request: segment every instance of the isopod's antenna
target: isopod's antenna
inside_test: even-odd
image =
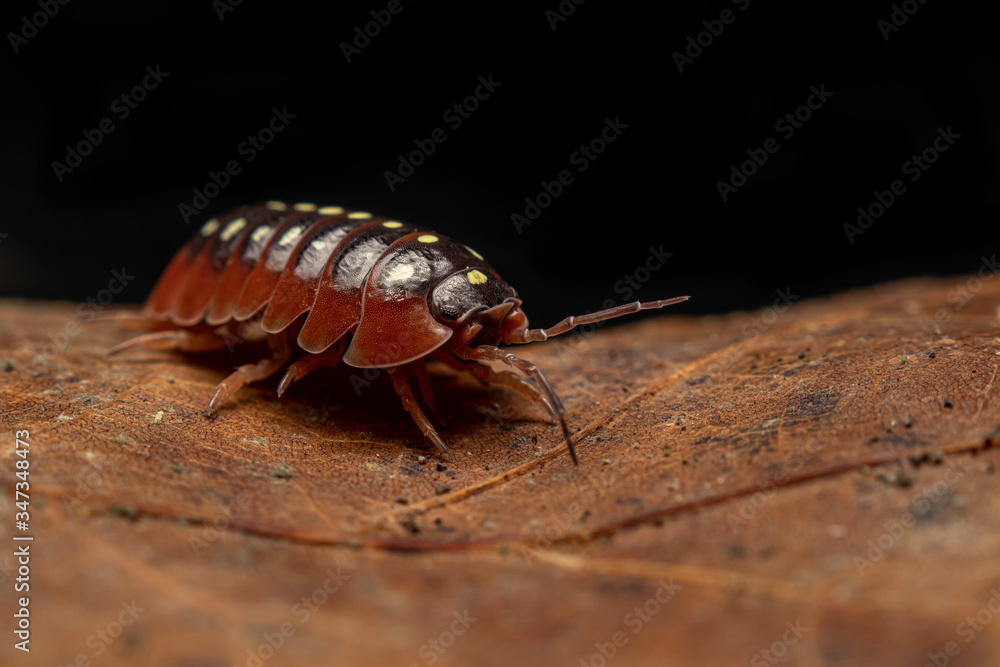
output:
[[[681,296],[673,298],[648,302],[637,301],[581,316],[570,316],[550,328],[544,329],[523,329],[511,331],[503,341],[508,344],[526,343],[546,340],[550,337],[565,333],[580,325],[594,323],[611,319],[644,310],[657,309],[686,301],[691,296]]]

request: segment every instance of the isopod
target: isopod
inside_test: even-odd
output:
[[[468,372],[484,382],[502,384],[543,405],[559,423],[574,464],[578,462],[562,403],[540,369],[497,345],[542,341],[582,325],[685,301],[687,296],[648,302],[634,302],[578,317],[571,316],[547,329],[530,329],[517,292],[473,249],[436,232],[403,222],[334,206],[272,201],[239,208],[207,221],[170,261],[137,318],[152,330],[111,348],[109,355],[137,345],[153,350],[210,351],[228,346],[235,333],[252,321],[266,335],[272,354],[257,363],[240,366],[218,385],[205,410],[209,415],[246,383],[265,379],[284,367],[292,355],[291,337],[304,354],[289,365],[277,388],[279,398],[292,383],[317,368],[345,363],[356,368],[385,368],[404,407],[424,434],[448,458],[451,453],[413,395],[411,380],[415,378],[425,406],[437,414],[424,359],[433,359]],[[513,370],[494,370],[491,361],[500,361]]]

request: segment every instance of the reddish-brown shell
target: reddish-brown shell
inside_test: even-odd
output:
[[[434,287],[456,273],[464,272],[473,284],[484,282],[497,303],[515,294],[477,252],[438,233],[360,211],[349,211],[340,207],[271,202],[238,208],[208,221],[173,258],[147,301],[144,315],[153,320],[166,320],[182,328],[201,324],[217,325],[259,317],[262,330],[278,334],[305,314],[297,340],[301,349],[318,355],[351,331],[354,335],[342,360],[353,367],[392,367],[423,357],[445,343],[454,332],[434,317],[427,300]]]

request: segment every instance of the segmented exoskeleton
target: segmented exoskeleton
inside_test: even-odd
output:
[[[257,320],[271,347],[272,356],[239,368],[219,384],[206,409],[208,415],[246,383],[267,378],[289,362],[293,342],[307,354],[290,364],[279,385],[278,394],[316,368],[344,363],[356,368],[386,368],[403,405],[423,432],[446,456],[449,451],[413,395],[409,378],[416,378],[425,404],[436,414],[425,358],[431,358],[470,372],[482,381],[503,384],[544,405],[559,422],[574,463],[577,459],[561,401],[537,366],[497,346],[541,341],[581,325],[684,301],[688,296],[644,303],[634,302],[581,317],[570,317],[548,329],[530,329],[517,294],[475,250],[437,233],[361,211],[302,203],[291,205],[274,201],[240,208],[209,220],[173,258],[152,292],[139,319],[154,330],[113,347],[109,355],[139,344],[148,349],[203,351],[225,348],[239,325]],[[494,370],[489,363],[497,360],[520,372]]]

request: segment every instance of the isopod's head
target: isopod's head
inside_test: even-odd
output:
[[[463,356],[463,351],[485,345],[496,345],[503,340],[507,330],[524,319],[519,310],[520,302],[516,293],[483,258],[473,251],[438,234],[416,231],[394,242],[379,258],[370,271],[364,289],[362,311],[351,342],[343,357],[345,364],[360,368],[393,367],[425,357],[439,349]]]
[[[431,293],[428,301],[431,313],[435,320],[454,331],[447,347],[456,350],[463,347],[476,347],[480,345],[499,345],[505,338],[506,331],[516,328],[523,328],[527,321],[520,308],[522,302],[517,297],[517,292],[491,270],[485,267],[462,270],[451,275],[440,282]]]

